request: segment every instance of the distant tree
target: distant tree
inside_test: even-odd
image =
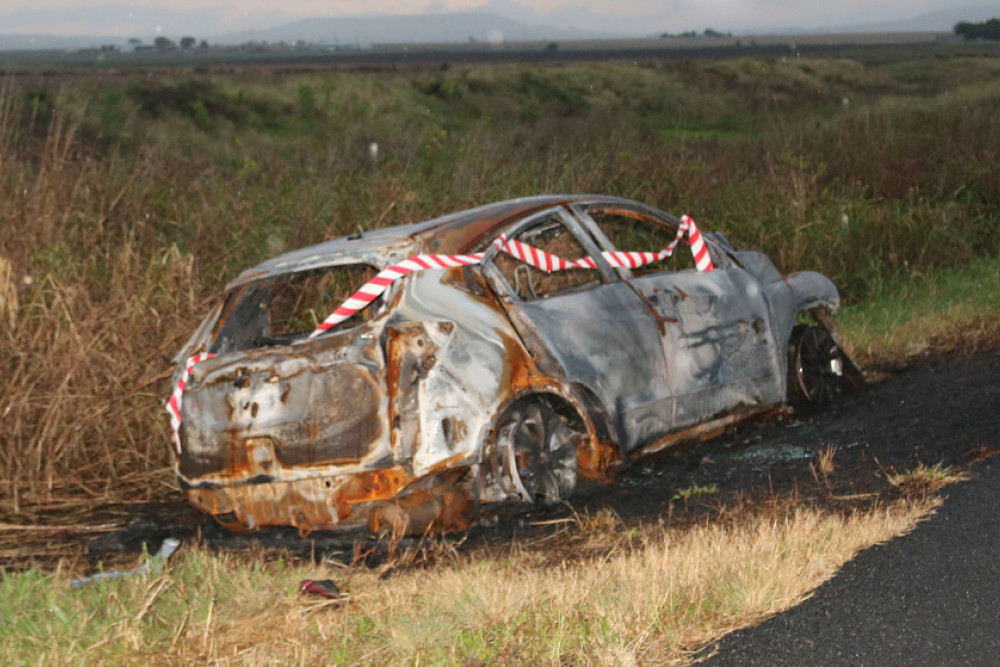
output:
[[[181,38],[179,43],[181,48],[185,50],[191,49],[196,43],[197,41],[194,37],[186,36]]]
[[[207,41],[203,39],[200,43],[199,45],[199,49],[208,49],[209,45]]]
[[[157,36],[154,41],[154,45],[157,50],[162,51],[167,51],[176,48],[175,42],[164,36]]]
[[[134,45],[138,45],[142,44],[142,40],[138,38],[128,38],[128,44]]]
[[[708,38],[713,38],[722,37],[726,36],[724,34],[711,28],[704,29],[704,36]]]
[[[985,38],[993,40],[1000,40],[1000,19],[994,18],[985,22]]]
[[[954,27],[955,34],[962,37],[966,40],[1000,40],[1000,19],[994,18],[981,23],[959,22]]]
[[[550,42],[550,43],[546,45],[545,50],[552,51],[556,51],[560,48],[559,47],[558,43],[554,42]]]

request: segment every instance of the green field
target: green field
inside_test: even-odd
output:
[[[938,48],[932,58],[742,58],[674,63],[595,63],[285,71],[278,67],[123,69],[26,71],[0,81],[0,362],[0,523],[25,523],[47,509],[104,501],[175,497],[164,402],[174,355],[230,277],[276,253],[357,231],[411,222],[509,197],[546,193],[595,192],[634,198],[695,219],[701,228],[767,252],[783,271],[823,271],[841,288],[848,347],[863,360],[906,353],[971,322],[997,322],[1000,237],[1000,58]],[[259,590],[242,617],[236,590],[218,593],[232,615],[230,643],[217,650],[209,635],[214,603],[193,594],[202,579],[217,587],[276,586],[274,580],[195,550],[172,579],[101,587],[93,604],[118,603],[89,632],[86,601],[63,621],[39,616],[16,632],[26,637],[73,629],[76,645],[47,652],[8,635],[0,645],[26,652],[26,661],[75,660],[93,642],[101,661],[154,654],[220,660],[244,647],[239,630],[278,614],[299,622],[314,612],[278,606]],[[431,660],[500,659],[487,650],[494,638],[462,623],[428,629],[412,614],[402,639],[377,623],[381,608],[373,602],[361,616],[322,626],[341,644],[322,654],[318,638],[301,653],[278,653],[294,663],[324,657],[377,662],[380,656],[348,642],[352,633],[372,632],[390,646],[383,655],[406,662],[406,648],[426,631],[471,642],[467,651],[429,653]],[[50,580],[33,572],[0,580],[0,605],[8,616]],[[600,659],[574,648],[572,659],[614,662],[644,639],[627,635],[610,642]],[[571,640],[628,626],[615,618],[593,628],[572,615]],[[482,623],[491,633],[531,625],[514,610],[509,625],[500,617]],[[541,645],[523,658],[556,663],[564,654]],[[470,613],[486,614],[483,601],[469,600]]]

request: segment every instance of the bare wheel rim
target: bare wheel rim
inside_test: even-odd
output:
[[[499,427],[495,453],[507,492],[526,502],[555,503],[571,494],[576,482],[577,466],[574,433],[565,420],[545,404],[538,402],[514,407],[510,410]]]
[[[843,354],[827,330],[814,326],[804,328],[796,343],[794,359],[795,378],[803,398],[813,405],[822,406],[828,404],[840,388],[843,378]]]

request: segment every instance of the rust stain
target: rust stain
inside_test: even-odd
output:
[[[554,196],[520,202],[512,201],[493,206],[491,210],[486,212],[472,210],[463,212],[451,217],[449,224],[443,228],[433,228],[416,236],[424,247],[435,253],[458,254],[485,249],[494,239],[500,228],[508,225],[515,220],[520,219],[539,211],[556,206],[563,206],[576,199]]]
[[[298,527],[300,532],[333,528],[352,516],[354,504],[392,499],[412,480],[406,473],[395,467],[350,475],[346,480],[317,479],[207,488],[192,488],[185,491],[188,501],[200,510],[212,515],[225,527],[232,530],[246,530],[268,525],[292,525]]]
[[[368,527],[370,532],[377,533],[389,530],[395,535],[420,535],[432,530],[448,532],[468,529],[475,517],[471,500],[465,491],[450,485],[441,485],[430,489],[413,492],[377,507],[369,516]]]
[[[721,433],[729,426],[745,418],[745,415],[738,415],[734,414],[725,416],[715,420],[672,433],[643,448],[639,454],[646,455],[662,451],[669,447],[683,442],[696,441],[702,441]]]
[[[403,347],[396,342],[401,335],[398,329],[390,328],[387,333],[386,356],[386,369],[385,373],[387,392],[389,399],[389,423],[392,427],[392,442],[394,450],[398,445],[398,431],[395,427],[397,423],[396,398],[399,392],[400,375],[400,363]]]
[[[497,330],[496,334],[502,339],[505,352],[503,374],[501,380],[501,392],[506,392],[504,398],[518,395],[528,388],[535,387],[550,386],[554,384],[550,379],[543,375],[539,374],[535,361],[526,353],[519,340],[513,338],[502,331]]]
[[[340,488],[333,500],[338,516],[341,520],[350,517],[353,511],[353,505],[357,503],[385,500],[393,497],[413,479],[400,468],[387,468],[354,474]]]
[[[717,437],[723,434],[728,428],[737,423],[752,418],[766,418],[781,412],[782,406],[747,406],[735,412],[694,426],[686,429],[674,432],[642,448],[633,456],[643,456],[659,452],[675,445],[692,442],[703,442]]]
[[[319,436],[319,424],[314,421],[305,421],[302,425],[303,430],[306,437],[309,442],[315,442]]]
[[[577,444],[578,474],[586,479],[602,481],[608,481],[607,471],[613,465],[621,462],[619,450],[614,444],[594,437]]]

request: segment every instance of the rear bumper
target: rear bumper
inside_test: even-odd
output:
[[[189,503],[201,511],[209,514],[228,530],[245,531],[268,526],[295,526],[303,537],[315,530],[342,530],[363,528],[373,532],[390,530],[398,534],[420,534],[432,526],[445,530],[460,530],[468,527],[474,519],[469,485],[456,483],[463,474],[461,469],[423,479],[415,482],[400,466],[331,477],[313,477],[284,481],[275,481],[264,478],[252,478],[237,484],[222,484],[205,481],[193,485],[180,477],[180,482]]]

